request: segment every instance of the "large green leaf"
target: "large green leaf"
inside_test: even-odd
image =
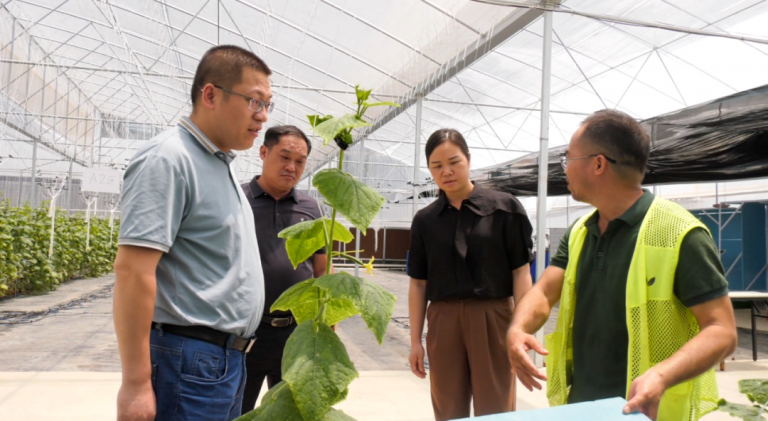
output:
[[[318,421],[356,421],[356,420],[342,411],[331,408],[331,409],[322,416]]]
[[[365,280],[361,286],[361,298],[359,306],[363,318],[367,325],[373,332],[380,344],[382,343],[389,322],[394,309],[396,299],[395,295],[378,285]]]
[[[733,417],[740,418],[745,421],[767,421],[762,415],[758,416],[760,413],[760,409],[758,406],[754,406],[741,404],[736,404],[727,402],[723,399],[721,399],[718,404],[718,409],[721,411],[727,412]]]
[[[344,129],[368,126],[371,124],[353,115],[347,114],[341,117],[334,117],[322,122],[316,126],[314,128],[315,133],[323,139],[325,145],[326,145],[333,141],[336,136]]]
[[[336,274],[326,275],[316,279],[314,285],[325,290],[333,299],[342,299],[351,301],[360,312],[367,325],[373,332],[381,345],[394,309],[396,296],[377,284],[365,280],[342,271]]]
[[[262,399],[260,406],[254,410],[236,419],[235,421],[287,421],[302,420],[303,418],[295,402],[291,389],[285,381],[281,381],[267,392]],[[355,421],[354,418],[350,417],[340,410],[330,409],[317,420],[320,421]]]
[[[270,309],[271,312],[278,311],[291,311],[296,319],[298,323],[312,319],[317,315],[318,302],[321,297],[321,290],[314,286],[315,279],[313,278],[301,282],[284,291],[273,304]],[[315,310],[312,313],[313,306]]]
[[[337,169],[327,169],[319,172],[313,177],[313,183],[329,203],[363,233],[364,233],[381,208],[385,200],[378,192],[347,174]]]
[[[307,117],[310,123],[311,127],[315,127],[319,124],[332,118],[334,116],[330,115],[326,115],[322,117],[321,117],[317,115],[307,115]]]
[[[743,379],[738,382],[740,392],[746,395],[751,402],[763,405],[768,401],[768,380],[764,379]]]
[[[342,342],[333,330],[326,324],[307,321],[300,324],[287,341],[282,362],[282,370],[283,378],[291,388],[297,405],[305,421],[314,421],[324,414],[338,399],[353,379],[359,376]]]
[[[286,250],[294,269],[302,262],[309,258],[318,250],[326,245],[326,229],[330,230],[331,222],[331,218],[323,218],[315,220],[302,222],[289,227],[281,231],[277,236],[286,239]],[[354,238],[347,228],[338,222],[334,222],[333,240],[348,243]]]
[[[313,320],[317,315],[319,311],[320,301],[321,294],[323,290],[315,285],[315,279],[309,279],[293,286],[284,292],[275,302],[269,311],[291,311],[299,324],[307,320]],[[352,301],[341,298],[337,298],[330,301],[326,307],[326,311],[325,322],[330,326],[361,312]]]
[[[328,303],[326,308],[325,323],[329,325],[334,325],[350,317],[360,313],[360,311],[354,303],[345,299],[333,299]]]
[[[354,303],[359,303],[361,298],[361,284],[364,282],[362,278],[356,277],[342,271],[341,272],[327,275],[317,278],[314,285],[327,291],[333,299],[346,299]]]
[[[263,396],[260,406],[254,410],[236,419],[235,421],[287,421],[302,420],[302,417],[295,402],[290,388],[284,380],[273,387]]]

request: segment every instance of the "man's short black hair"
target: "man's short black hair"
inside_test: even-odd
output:
[[[308,156],[312,148],[311,142],[305,134],[298,127],[291,125],[283,125],[279,126],[275,126],[271,127],[266,131],[263,144],[265,146],[270,150],[271,150],[273,146],[277,144],[283,136],[293,136],[301,138],[306,142],[308,150]]]
[[[209,49],[203,56],[198,65],[194,78],[191,90],[191,100],[194,107],[205,85],[210,83],[230,89],[242,81],[243,68],[249,67],[267,76],[271,75],[271,71],[265,62],[253,53],[240,47],[232,45],[221,45]]]
[[[631,169],[642,175],[646,174],[646,166],[650,152],[650,139],[646,131],[635,119],[620,111],[605,109],[596,112],[586,118],[581,125],[584,129],[582,136],[588,143],[596,147],[598,153],[603,153],[620,164],[616,166],[619,175],[627,175],[623,169]]]

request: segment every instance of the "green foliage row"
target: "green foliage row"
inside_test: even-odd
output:
[[[51,219],[48,215],[48,205],[37,208],[11,206],[9,201],[0,202],[0,297],[49,291],[54,289],[63,282],[80,277],[96,277],[111,272],[117,248],[116,240],[110,245],[110,228],[108,219],[91,218],[90,246],[86,252],[87,224],[83,215],[70,216],[61,211],[56,213],[53,257],[49,258]],[[115,240],[119,227],[116,219],[114,230]]]

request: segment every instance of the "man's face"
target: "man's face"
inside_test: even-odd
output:
[[[266,106],[257,113],[249,109],[249,100],[240,95],[230,94],[221,95],[215,111],[215,130],[220,142],[226,149],[237,150],[246,150],[251,148],[263,125],[268,119]],[[249,67],[243,69],[241,82],[231,87],[224,87],[233,91],[255,99],[269,102],[273,99],[268,76]]]
[[[261,179],[268,184],[277,190],[284,191],[288,191],[294,187],[301,178],[305,167],[308,155],[308,148],[307,144],[303,138],[291,135],[285,135],[280,138],[278,143],[269,148],[263,145],[260,147],[260,154],[263,164]]]
[[[589,170],[594,161],[593,158],[584,158],[582,159],[576,159],[568,160],[565,172],[568,186],[573,198],[578,201],[585,202],[588,200],[588,194],[591,184],[589,176]],[[591,154],[584,146],[585,142],[581,139],[585,127],[581,127],[573,134],[566,152],[566,158],[581,158]]]

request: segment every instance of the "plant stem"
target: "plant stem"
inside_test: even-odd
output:
[[[360,265],[365,265],[365,263],[351,255],[344,253],[339,252],[339,253],[336,254],[351,261]]]
[[[328,235],[326,241],[326,252],[330,255],[333,251],[332,247],[333,243],[333,234],[335,226],[336,215],[337,211],[334,207],[332,211],[331,223]],[[338,170],[341,171],[343,163],[345,151],[341,149],[339,159]],[[328,259],[326,267],[326,275],[330,274],[332,263],[332,259]]]
[[[335,208],[332,209],[331,223],[326,241],[326,252],[329,257],[327,260],[326,271],[326,275],[330,274],[332,265],[333,239],[333,234],[335,226],[336,216],[337,212]],[[320,303],[318,314],[315,321],[324,323],[326,314],[327,302],[326,293],[324,290],[321,294],[321,305]],[[343,163],[345,152],[342,148],[340,152],[338,167],[338,170],[341,171],[343,167]]]

